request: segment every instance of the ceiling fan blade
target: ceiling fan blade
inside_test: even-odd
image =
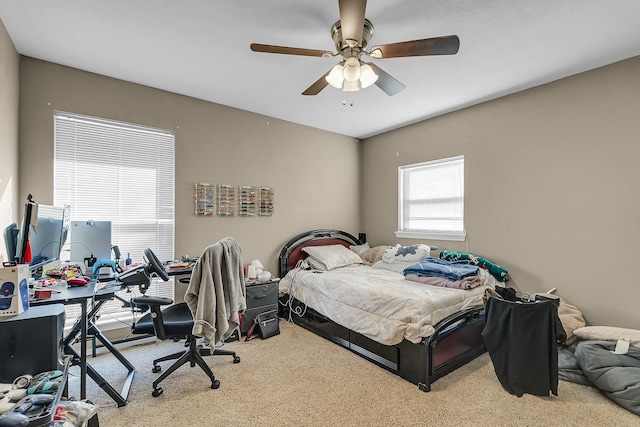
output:
[[[340,23],[341,27],[342,37],[346,44],[346,40],[353,40],[357,42],[355,46],[360,46],[362,42],[362,38],[364,26],[366,4],[366,0],[339,0]]]
[[[259,44],[253,42],[250,46],[252,51],[257,52],[284,54],[307,56],[316,56],[321,57],[326,54],[333,56],[331,52],[321,50],[298,48],[278,46]]]
[[[304,95],[316,95],[325,88],[328,84],[326,77],[329,73],[331,69],[309,87],[301,94]]]
[[[379,67],[372,63],[368,63],[378,77],[375,84],[388,95],[391,96],[396,94],[402,91],[406,86],[402,83],[387,73]]]
[[[394,43],[373,47],[371,50],[372,56],[376,58],[389,58],[415,56],[440,55],[452,55],[458,52],[460,44],[459,37],[455,35],[446,36],[431,38],[402,42]],[[376,55],[376,50],[380,50],[381,55]]]

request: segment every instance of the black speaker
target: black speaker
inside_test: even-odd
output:
[[[12,383],[17,377],[27,374],[32,375],[51,370],[62,370],[64,366],[63,357],[63,336],[65,320],[64,305],[60,304],[47,305],[31,307],[21,314],[10,317],[0,317],[0,383]]]

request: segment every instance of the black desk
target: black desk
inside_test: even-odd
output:
[[[135,368],[113,345],[102,333],[95,324],[95,317],[104,303],[114,298],[114,294],[121,288],[110,287],[96,290],[96,282],[92,281],[85,286],[69,287],[64,283],[60,283],[44,288],[53,290],[52,297],[44,299],[30,299],[30,305],[35,306],[61,303],[65,305],[79,304],[81,308],[81,314],[75,322],[72,328],[65,337],[63,343],[65,353],[73,357],[72,364],[80,366],[81,373],[80,378],[81,399],[86,399],[86,377],[89,376],[116,402],[119,407],[126,405],[129,392],[133,377],[135,373]],[[87,363],[87,338],[89,333],[96,337],[127,369],[127,374],[121,393],[114,389],[92,366]],[[80,351],[79,355],[73,346],[76,342],[80,342]],[[89,301],[93,302],[89,311]]]
[[[191,275],[193,268],[194,263],[192,263],[189,267],[179,268],[169,268],[165,265],[165,270],[168,276],[190,275]]]

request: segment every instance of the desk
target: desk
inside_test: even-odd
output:
[[[73,357],[72,364],[80,366],[81,373],[80,378],[80,399],[86,399],[86,377],[89,376],[116,402],[119,407],[126,405],[129,392],[133,377],[135,373],[135,368],[113,345],[102,333],[95,324],[95,317],[102,306],[107,301],[113,299],[114,293],[121,289],[113,287],[96,290],[96,281],[91,281],[86,286],[70,287],[62,283],[46,288],[54,291],[49,299],[30,299],[30,305],[35,306],[61,303],[65,305],[79,304],[81,308],[81,314],[70,331],[65,337],[63,343],[65,353]],[[89,332],[101,341],[104,346],[127,368],[128,372],[121,392],[116,391],[96,370],[87,363],[87,339]],[[73,343],[80,341],[80,355],[73,347]],[[93,302],[89,311],[89,301]]]
[[[189,267],[181,268],[169,268],[165,265],[165,270],[168,276],[188,276],[190,277],[183,277],[178,279],[179,282],[188,284],[189,282],[191,273],[192,273],[194,262]]]

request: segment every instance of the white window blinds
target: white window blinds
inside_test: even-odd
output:
[[[150,247],[160,260],[173,260],[174,254],[174,133],[170,131],[59,112],[54,112],[54,205],[70,205],[71,220],[111,221],[111,244],[118,246],[124,259],[129,253],[134,263],[143,261],[143,250]],[[173,297],[173,282],[154,282],[148,294]],[[104,305],[105,310],[111,313],[119,310],[120,303],[116,301]],[[67,312],[67,319],[74,319],[76,314]],[[68,255],[63,254],[61,260],[69,260]]]
[[[396,233],[396,237],[425,238],[461,241],[465,239],[464,222],[464,156],[456,157],[399,167],[398,177],[399,187],[398,223],[399,229]]]

